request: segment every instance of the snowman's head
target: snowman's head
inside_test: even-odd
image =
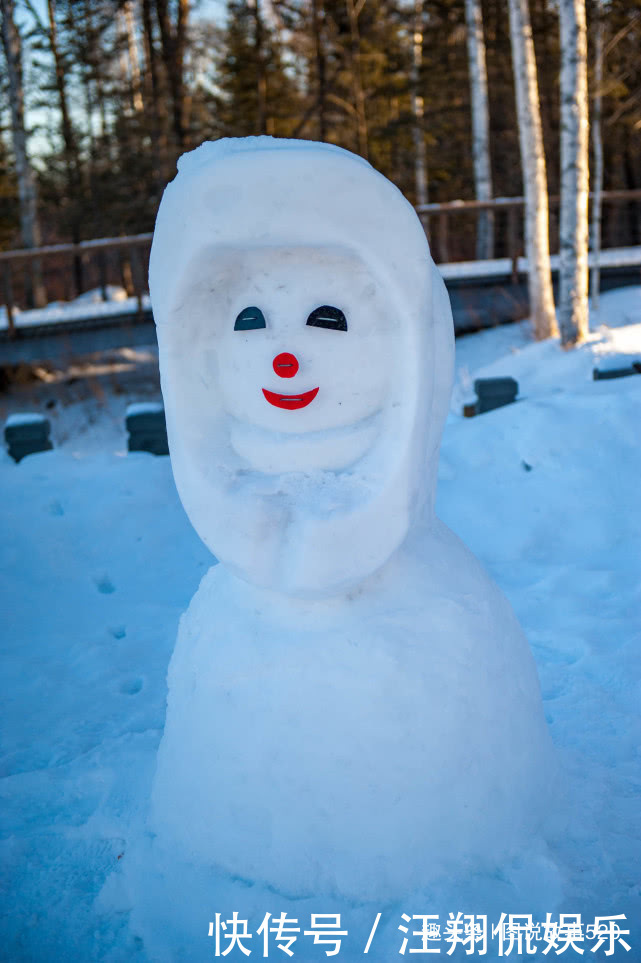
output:
[[[431,506],[438,444],[449,398],[452,356],[451,311],[417,217],[398,190],[362,160],[337,148],[306,142],[251,138],[206,144],[180,160],[178,177],[166,190],[157,221],[150,267],[150,287],[158,331],[161,371],[172,463],[179,493],[195,528],[214,553],[248,580],[293,594],[322,596],[358,581],[382,565],[402,540],[422,505]]]
[[[380,427],[391,390],[400,334],[394,311],[377,279],[355,253],[347,249],[303,245],[298,247],[273,246],[215,251],[206,277],[216,294],[207,313],[210,348],[204,352],[205,378],[215,368],[221,408],[226,418],[232,448],[252,469],[272,474],[295,471],[340,470],[357,461],[370,446]],[[208,408],[203,407],[202,418],[208,418]]]

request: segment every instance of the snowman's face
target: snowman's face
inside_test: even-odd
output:
[[[215,275],[209,286],[215,325],[215,362],[223,409],[229,420],[232,445],[256,469],[272,472],[344,467],[362,456],[378,435],[377,417],[389,402],[394,381],[398,387],[398,320],[385,292],[362,261],[349,251],[318,248],[266,248],[243,252],[228,252],[216,259]]]

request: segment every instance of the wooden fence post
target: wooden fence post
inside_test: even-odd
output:
[[[4,266],[4,287],[5,301],[7,316],[7,321],[10,337],[15,337],[15,323],[13,310],[14,310],[12,291],[11,264],[7,261]]]
[[[448,211],[442,211],[439,216],[439,251],[441,263],[447,263],[449,259],[448,242]]]
[[[101,249],[98,252],[98,264],[100,284],[101,294],[101,299],[106,302],[108,299],[107,283],[108,285],[107,274],[107,261],[105,251]]]
[[[518,239],[517,216],[518,213],[516,207],[512,206],[508,212],[508,255],[511,261],[512,283],[516,284],[518,277],[518,266],[519,248]]]
[[[143,310],[141,278],[141,266],[139,248],[133,245],[129,249],[130,259],[132,267],[132,277],[135,295],[137,299],[138,314],[142,316]]]

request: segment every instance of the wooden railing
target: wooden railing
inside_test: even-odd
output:
[[[125,285],[136,298],[139,314],[143,311],[143,296],[147,289],[147,261],[153,235],[148,233],[131,236],[84,241],[77,244],[60,244],[44,246],[36,248],[0,252],[0,269],[3,275],[4,301],[7,312],[7,321],[10,332],[15,332],[15,312],[16,302],[13,295],[13,279],[17,267],[24,266],[31,274],[31,280],[33,285],[33,266],[37,261],[41,269],[45,261],[51,262],[63,260],[67,262],[78,258],[85,263],[95,259],[99,259],[101,280],[98,286],[102,288],[103,299],[107,301],[107,291],[108,279],[104,265],[104,255],[109,252],[116,252],[122,256],[120,260],[124,275]],[[76,296],[84,292],[76,290]]]
[[[495,239],[500,253],[494,255],[510,258],[515,273],[518,258],[524,254],[523,227],[524,197],[500,197],[485,202],[472,200],[468,201],[458,200],[420,205],[416,209],[427,233],[435,260],[439,263],[463,260],[476,260],[475,256],[461,256],[462,240],[473,241],[476,234],[476,220],[480,213],[488,211],[504,216],[507,222],[506,228],[495,224]],[[641,202],[641,189],[604,191],[601,196],[604,214],[603,247],[627,246],[641,243],[641,204],[633,202]],[[549,199],[550,221],[550,246],[552,251],[557,250],[558,234],[557,216],[560,203],[559,196],[551,195]],[[612,230],[615,220],[616,209],[632,203],[636,209],[631,219],[634,223],[619,231]],[[460,231],[457,239],[459,250],[453,250],[451,224],[454,218],[460,219],[459,215],[467,215],[474,230]],[[591,202],[594,194],[589,194]]]
[[[82,272],[70,270],[73,263],[87,266],[86,275],[98,278],[96,284],[86,283],[83,288],[99,287],[106,301],[110,274],[136,298],[139,314],[143,312],[143,296],[147,289],[147,266],[152,233],[84,241],[77,244],[57,244],[37,248],[0,252],[0,265],[9,332],[15,332],[15,307],[25,301],[24,292],[33,285],[34,266],[38,265],[47,295],[53,290],[58,298],[62,280],[67,294],[77,296],[83,292],[71,280]],[[477,219],[480,213],[491,210],[495,215],[495,256],[509,257],[515,277],[519,257],[524,253],[523,232],[524,197],[502,197],[486,202],[457,200],[441,203],[430,203],[416,207],[429,239],[435,259],[440,263],[464,260],[475,260],[474,247]],[[602,192],[603,209],[609,216],[604,217],[603,248],[641,243],[641,189]],[[555,221],[560,199],[552,195],[549,199],[551,248],[557,231]],[[15,280],[21,267],[28,274],[27,283],[22,279],[22,297],[14,296]],[[627,204],[626,226],[621,227],[612,212]],[[107,264],[108,257],[117,255],[118,271]],[[452,229],[453,221],[458,230],[455,234]]]

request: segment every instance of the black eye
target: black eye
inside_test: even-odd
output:
[[[243,309],[238,315],[235,322],[234,330],[243,331],[251,330],[261,328],[265,328],[266,324],[264,316],[261,310],[256,307],[253,306]]]
[[[344,313],[339,309],[335,307],[327,305],[323,305],[312,311],[307,320],[307,325],[342,331],[347,331],[347,322]]]

